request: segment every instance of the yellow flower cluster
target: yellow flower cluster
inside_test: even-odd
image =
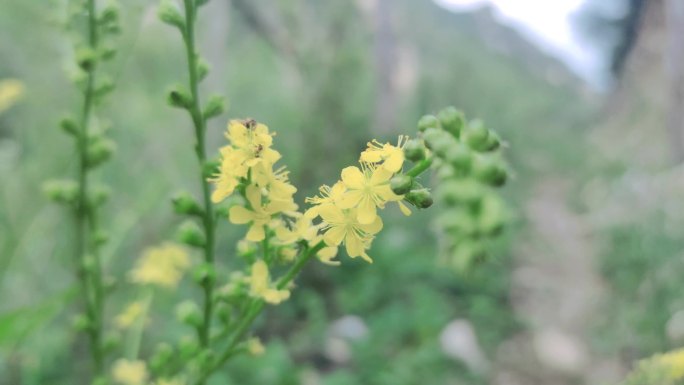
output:
[[[147,249],[143,254],[129,274],[129,279],[133,282],[139,284],[147,284],[159,286],[165,288],[175,288],[183,275],[190,265],[190,260],[187,250],[178,245],[170,243],[165,243],[160,246]]]
[[[21,98],[24,93],[25,88],[23,83],[21,81],[14,79],[9,79],[0,81],[0,113],[4,112],[15,104]]]
[[[306,212],[306,216],[310,218],[321,217],[325,243],[330,246],[344,245],[349,256],[353,258],[359,256],[369,262],[373,262],[366,252],[374,237],[383,227],[382,219],[377,215],[377,209],[384,209],[387,202],[397,202],[404,215],[410,215],[410,210],[401,201],[404,197],[394,193],[390,187],[390,179],[402,169],[404,161],[403,145],[406,141],[406,137],[400,137],[399,142],[396,146],[388,143],[381,144],[375,140],[368,143],[368,148],[360,154],[360,168],[353,166],[342,169],[341,179],[331,187],[325,185],[320,188],[320,196],[307,198],[307,202],[315,205]]]
[[[684,348],[670,352],[656,355],[639,362],[636,370],[629,375],[624,384],[627,385],[670,385],[679,384],[684,378]]]
[[[318,251],[317,256],[323,263],[335,265],[340,263],[334,260],[340,245],[344,245],[350,258],[361,256],[368,261],[372,261],[366,252],[375,236],[384,226],[377,213],[377,209],[383,209],[388,202],[397,202],[403,213],[409,216],[410,212],[401,202],[403,197],[393,193],[390,187],[390,179],[401,170],[404,162],[403,146],[408,138],[401,136],[397,145],[372,141],[360,157],[360,167],[346,167],[341,174],[341,180],[331,187],[326,186],[320,187],[320,196],[305,200],[314,206],[304,213],[299,212],[293,198],[296,188],[289,183],[287,168],[274,165],[282,156],[272,148],[274,134],[269,131],[268,127],[253,120],[232,120],[228,125],[226,136],[230,144],[220,149],[221,161],[218,173],[209,180],[216,186],[211,198],[214,203],[219,203],[238,191],[245,199],[245,204],[232,206],[229,211],[230,223],[249,225],[244,241],[253,243],[267,240],[277,248],[281,260],[292,261],[296,255],[297,244],[303,242],[313,247],[323,242],[324,246]],[[258,260],[251,265],[251,275],[247,278],[252,296],[259,297],[270,303],[277,304],[289,298],[289,290],[276,288],[270,280],[267,261]],[[314,220],[320,217],[320,223],[314,224]]]
[[[133,325],[137,321],[144,315],[145,311],[145,305],[140,301],[134,301],[128,305],[120,314],[115,317],[114,321],[117,327],[121,329],[126,329]]]
[[[112,378],[117,384],[124,385],[146,385],[149,376],[146,365],[144,361],[120,359],[113,364],[112,371]]]

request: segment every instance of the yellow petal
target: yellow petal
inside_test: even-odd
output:
[[[395,173],[401,169],[404,161],[404,155],[402,150],[398,150],[393,152],[391,156],[387,158],[383,164],[383,167],[390,172]]]
[[[371,235],[377,234],[383,228],[383,224],[382,220],[380,216],[376,216],[374,221],[372,223],[368,224],[360,224],[359,223],[358,228]]]
[[[246,197],[252,207],[253,210],[259,210],[261,207],[261,193],[260,189],[256,186],[252,185],[249,185],[246,190]]]
[[[370,224],[374,222],[377,215],[377,211],[375,205],[370,198],[366,197],[367,198],[363,199],[357,209],[357,219],[360,224]]]
[[[261,223],[254,223],[250,228],[247,234],[246,235],[245,239],[252,242],[258,242],[262,241],[265,237],[265,233],[263,224]]]
[[[341,173],[341,178],[346,187],[352,189],[363,189],[365,177],[359,168],[354,166],[350,166],[343,169]]]
[[[253,221],[255,216],[253,212],[241,206],[232,206],[229,211],[229,221],[234,224],[243,224]]]
[[[342,226],[335,226],[330,228],[325,232],[324,236],[324,240],[328,246],[336,246],[340,244],[344,238],[346,233],[346,229]]]

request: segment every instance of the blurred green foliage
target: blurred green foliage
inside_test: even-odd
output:
[[[407,0],[393,2],[394,32],[399,46],[410,56],[410,79],[395,108],[397,126],[385,133],[373,129],[377,69],[372,64],[373,25],[353,2],[285,1],[276,6],[267,1],[254,1],[255,7],[278,15],[291,40],[274,44],[239,8],[214,0],[200,37],[214,68],[205,89],[229,95],[229,117],[254,117],[278,131],[277,145],[290,167],[300,202],[320,184],[334,182],[341,167],[353,163],[369,137],[393,141],[397,134],[416,130],[412,122],[443,105],[456,105],[470,116],[479,116],[511,143],[508,155],[517,176],[506,192],[513,208],[521,211],[536,180],[550,174],[579,179],[590,171],[579,166],[588,152],[582,137],[594,111],[593,103],[570,83],[553,84],[507,51],[493,49],[479,40],[477,22],[448,12],[427,1]],[[238,359],[214,379],[214,384],[299,384],[303,378],[320,378],[322,384],[483,384],[489,381],[443,353],[438,338],[447,323],[460,317],[470,320],[487,357],[495,358],[499,344],[522,327],[510,308],[511,239],[528,230],[521,214],[517,216],[505,240],[494,246],[494,257],[466,277],[439,266],[430,213],[417,213],[406,221],[385,220],[388,228],[373,245],[373,266],[346,260],[342,267],[312,266],[299,281],[303,289],[285,306],[269,309],[256,332],[269,344],[264,357]],[[0,5],[0,78],[18,78],[27,84],[27,99],[0,119],[0,384],[68,384],[74,373],[83,372],[83,348],[68,329],[69,307],[56,306],[69,297],[71,234],[63,213],[40,195],[40,184],[51,176],[73,174],[75,155],[56,125],[61,115],[78,101],[65,75],[72,52],[58,21],[64,3],[9,0]],[[193,134],[185,115],[166,106],[163,95],[169,80],[184,77],[182,46],[154,16],[154,2],[122,1],[123,33],[114,72],[117,88],[98,116],[110,123],[120,152],[97,176],[116,188],[105,213],[113,239],[102,252],[111,275],[123,277],[143,248],[170,238],[177,223],[169,204],[175,190],[194,190],[195,159],[188,146]],[[611,252],[625,259],[608,259],[604,269],[621,296],[613,306],[627,310],[636,293],[635,282],[647,261],[639,250],[656,248],[665,260],[679,245],[660,240],[657,228],[651,228],[647,244],[638,249],[625,242]],[[327,358],[325,343],[330,323],[347,314],[359,315],[369,329],[366,339],[350,342],[351,360],[341,364]],[[649,351],[663,348],[662,326],[665,316],[657,309],[662,296],[677,296],[674,281],[672,291],[652,291],[653,316],[636,323],[641,341],[633,343]],[[142,349],[148,355],[156,340],[191,333],[163,318],[175,303],[173,292],[156,299],[152,332]],[[224,225],[220,227],[219,262],[229,267],[240,230]],[[133,293],[123,278],[108,312],[115,314]],[[217,119],[209,132],[210,154],[219,148],[226,118]],[[512,51],[530,49],[519,39],[503,40]],[[532,57],[545,64],[543,56]]]

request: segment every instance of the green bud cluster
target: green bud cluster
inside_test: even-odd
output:
[[[440,111],[435,115],[425,115],[418,121],[418,130],[428,157],[432,158],[434,172],[438,182],[435,192],[435,200],[442,208],[441,213],[435,222],[437,228],[443,235],[445,260],[457,270],[461,272],[467,271],[476,263],[484,260],[487,255],[486,245],[502,231],[507,219],[507,211],[504,203],[495,189],[504,185],[508,177],[508,171],[499,151],[502,146],[501,140],[497,133],[489,129],[479,120],[468,121],[463,113],[451,106]],[[404,150],[407,158],[422,159],[421,142],[408,142]],[[415,189],[406,195],[407,199],[417,201],[420,194],[424,200],[428,201],[428,192],[424,189]],[[391,186],[395,192],[406,186],[396,176]]]

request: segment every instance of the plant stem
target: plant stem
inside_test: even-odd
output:
[[[252,300],[244,317],[236,327],[225,350],[221,355],[207,371],[203,373],[199,380],[195,383],[198,385],[202,384],[208,379],[210,375],[224,364],[237,353],[236,348],[249,329],[256,318],[264,308],[265,304],[264,299],[252,299]],[[321,249],[326,245],[321,241],[313,247],[305,249],[292,267],[288,271],[287,273],[278,280],[276,287],[280,290],[288,286],[292,281],[300,272],[308,261]]]
[[[415,177],[419,175],[428,169],[432,164],[433,160],[432,156],[422,160],[413,166],[410,170],[406,172],[406,176],[407,175],[411,177]]]
[[[87,156],[88,148],[89,124],[93,106],[96,71],[94,67],[88,70],[86,86],[84,92],[84,99],[80,119],[80,131],[77,143],[79,155],[79,169],[78,174],[79,195],[75,214],[76,218],[76,256],[78,260],[77,274],[85,300],[85,310],[90,324],[88,330],[95,375],[99,376],[103,370],[103,352],[101,343],[102,327],[102,312],[103,308],[101,274],[101,268],[98,254],[96,249],[93,245],[92,235],[97,229],[96,217],[93,212],[94,208],[89,207],[88,160]],[[88,22],[88,45],[93,51],[97,51],[98,41],[95,0],[88,0],[87,4]],[[87,268],[85,266],[89,253],[93,259],[93,264]]]
[[[196,3],[192,0],[184,0],[185,10],[185,30],[183,35],[185,43],[189,75],[189,82],[192,99],[192,104],[189,109],[194,125],[196,140],[196,153],[199,163],[204,209],[204,214],[202,220],[206,238],[206,243],[204,247],[204,257],[206,264],[214,265],[215,234],[215,221],[212,203],[210,197],[210,187],[204,175],[204,166],[206,162],[206,151],[205,140],[206,128],[205,121],[200,108],[200,98],[198,88],[197,54],[195,48],[194,32],[196,17]],[[203,284],[204,296],[204,314],[203,323],[199,331],[200,344],[204,348],[209,347],[211,324],[213,313],[213,283],[208,281]]]

